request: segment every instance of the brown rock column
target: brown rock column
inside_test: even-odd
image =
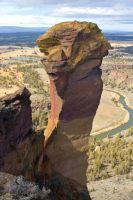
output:
[[[44,53],[44,57],[43,62],[45,69],[48,74],[50,79],[51,107],[51,113],[49,119],[48,125],[45,131],[45,145],[47,144],[45,152],[49,159],[52,167],[58,174],[85,187],[86,183],[86,178],[87,160],[86,151],[88,143],[88,139],[92,128],[93,119],[99,104],[103,86],[101,78],[101,71],[100,67],[103,57],[108,54],[108,50],[110,45],[105,38],[96,24],[84,22],[76,22],[64,22],[56,25],[49,29],[48,32],[41,36],[37,41],[40,51]],[[57,131],[54,131],[55,127]]]
[[[35,165],[38,158],[43,148],[43,142],[44,140],[43,135],[39,134],[38,135],[33,132],[32,127],[32,115],[31,108],[30,93],[27,88],[23,88],[21,89],[20,89],[14,93],[6,96],[2,98],[0,98],[0,171],[5,172],[16,175],[23,175],[30,179],[31,180],[35,180],[34,176],[35,172]]]

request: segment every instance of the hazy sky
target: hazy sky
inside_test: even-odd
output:
[[[97,23],[101,29],[106,30],[114,30],[133,31],[133,0],[0,0],[0,26],[13,26],[36,27],[47,27],[59,22],[64,21],[78,20],[83,21],[91,21]]]

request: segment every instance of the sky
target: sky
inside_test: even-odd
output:
[[[85,21],[97,23],[100,28],[105,31],[107,30],[116,31],[133,31],[133,0],[0,0],[0,26],[10,26],[33,27],[49,27],[60,22],[65,21],[71,21],[76,20],[81,21]]]

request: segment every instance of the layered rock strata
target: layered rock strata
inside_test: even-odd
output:
[[[51,111],[47,127],[44,134],[45,136],[45,144],[44,142],[45,154],[49,159],[52,170],[50,170],[43,158],[43,160],[48,181],[50,182],[51,180],[53,170],[62,177],[75,183],[85,187],[86,183],[86,179],[87,159],[86,150],[88,146],[88,140],[92,127],[93,119],[99,104],[103,86],[100,67],[103,57],[107,55],[110,45],[105,38],[96,24],[90,23],[73,21],[75,22],[64,22],[56,25],[49,29],[48,32],[38,38],[37,43],[42,53],[44,53],[44,57],[42,60],[44,67],[49,76],[50,81]]]

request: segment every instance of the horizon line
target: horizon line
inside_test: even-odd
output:
[[[47,28],[47,29],[53,26],[31,26],[33,27],[29,26],[24,26],[10,25],[0,25],[0,29],[2,27],[8,27],[6,28],[10,27],[23,28],[32,29],[33,28],[37,28],[35,29],[40,28]],[[119,30],[113,29],[115,30],[110,29],[112,30],[108,29],[104,29],[100,30],[103,31],[116,32],[131,32],[132,34],[133,30],[131,31],[132,30],[125,31],[127,30]]]

